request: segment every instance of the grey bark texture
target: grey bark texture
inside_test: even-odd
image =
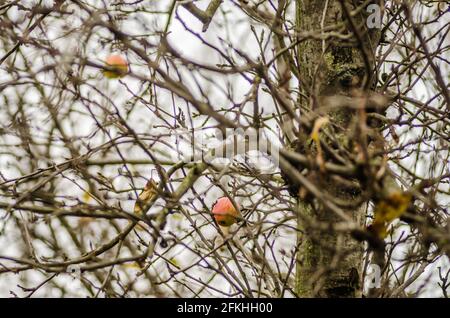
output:
[[[364,7],[358,11],[362,1],[334,0],[296,0],[296,23],[299,31],[314,31],[318,36],[321,29],[337,25],[338,32],[348,38],[330,36],[325,39],[308,39],[299,43],[297,58],[301,79],[299,88],[302,96],[299,101],[302,115],[308,114],[315,118],[326,116],[329,120],[329,124],[338,128],[333,130],[334,137],[338,140],[340,145],[326,144],[338,153],[340,147],[347,148],[351,144],[359,118],[358,112],[350,107],[334,107],[325,101],[330,100],[334,97],[356,97],[357,92],[369,93],[374,77],[374,57],[380,34],[379,30],[366,28],[367,13]],[[334,231],[331,225],[342,222],[342,218],[315,199],[299,194],[298,223],[299,230],[298,241],[299,251],[297,260],[296,287],[297,294],[301,297],[362,297],[362,263],[364,251],[364,243],[354,239],[349,231]],[[320,180],[318,185],[325,195],[333,197],[342,202],[361,202],[343,210],[355,223],[363,226],[365,221],[366,203],[361,198],[361,192],[354,189],[346,188],[319,171],[309,171],[307,177],[311,180]],[[309,152],[314,157],[318,154],[309,148],[311,132],[300,129],[298,141],[296,147],[299,152]],[[316,224],[328,224],[331,226],[320,226]]]

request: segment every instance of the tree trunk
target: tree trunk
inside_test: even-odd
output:
[[[379,29],[368,29],[366,25],[368,14],[365,8],[351,18],[351,22],[347,17],[358,7],[354,3],[364,1],[334,0],[296,0],[296,24],[299,32],[310,31],[317,38],[301,41],[298,47],[297,58],[301,79],[299,89],[303,96],[299,101],[302,116],[307,113],[315,118],[327,116],[329,120],[329,125],[334,127],[332,133],[341,146],[350,151],[360,114],[352,107],[334,107],[332,103],[324,103],[325,99],[330,102],[334,96],[354,97],[359,92],[367,93],[372,85],[374,72],[374,53],[379,40]],[[300,297],[360,297],[362,293],[361,289],[362,263],[364,251],[364,243],[354,239],[348,231],[339,233],[331,229],[332,225],[342,221],[341,217],[323,206],[320,201],[301,194],[300,188],[298,211],[298,224],[299,230],[298,241],[299,251],[297,259],[296,290]],[[347,188],[320,171],[309,171],[307,177],[312,181],[325,193],[342,202],[357,202],[361,197],[361,191]],[[311,144],[311,131],[300,130],[298,151],[304,151],[312,158],[320,160],[318,150],[308,150]],[[365,220],[366,204],[357,204],[352,208],[341,208],[353,221],[362,226]],[[340,30],[332,30],[343,35],[350,35],[348,39],[330,37],[325,40],[317,39],[322,28],[338,24]],[[332,157],[323,152],[324,160],[333,161]],[[318,223],[331,225],[328,227],[318,229]],[[336,146],[329,142],[325,141],[332,149],[336,150]]]

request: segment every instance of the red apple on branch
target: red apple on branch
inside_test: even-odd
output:
[[[238,221],[241,217],[239,212],[228,197],[220,197],[215,203],[212,209],[212,213],[214,218],[218,224],[222,229],[227,228]]]

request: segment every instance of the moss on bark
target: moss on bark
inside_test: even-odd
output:
[[[353,239],[350,233],[334,232],[330,228],[323,231],[311,226],[316,221],[332,224],[342,221],[336,214],[324,208],[315,201],[308,202],[300,201],[298,205],[298,243],[299,249],[296,274],[296,291],[300,297],[361,297],[361,267],[363,256],[363,243]],[[370,79],[373,66],[376,43],[378,43],[379,31],[364,29],[366,16],[364,9],[354,16],[353,23],[360,27],[358,31],[362,36],[362,42],[356,41],[354,36],[348,41],[343,41],[337,38],[330,38],[324,41],[315,39],[303,41],[299,44],[297,59],[301,76],[300,89],[303,94],[310,97],[309,101],[304,98],[299,101],[301,109],[315,112],[319,111],[313,107],[321,107],[320,102],[315,103],[310,101],[319,101],[321,96],[341,95],[350,96],[352,89],[364,87]],[[340,1],[330,0],[324,14],[326,1],[318,0],[297,0],[296,15],[298,29],[302,31],[320,30],[323,26],[338,25],[342,34],[350,34],[352,28],[341,5]],[[347,146],[351,144],[349,131],[356,112],[350,108],[324,110],[332,123],[342,128],[335,137],[342,145]],[[330,180],[323,187],[324,191],[340,200],[354,200],[359,198],[357,193],[344,191]],[[354,209],[345,211],[356,223],[363,225],[365,216],[365,205],[363,204]],[[348,10],[354,10],[353,1],[345,0]],[[307,136],[300,136],[298,140],[307,140]],[[307,145],[302,145],[297,149],[305,149]],[[367,60],[372,68],[367,70]],[[365,59],[362,52],[369,53]]]

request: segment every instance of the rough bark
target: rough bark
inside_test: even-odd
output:
[[[372,83],[375,49],[379,39],[379,30],[366,28],[367,11],[363,9],[349,20],[347,15],[358,7],[358,1],[348,1],[298,0],[296,4],[296,17],[298,29],[302,31],[319,30],[330,25],[339,25],[339,33],[349,35],[348,41],[331,37],[325,40],[310,39],[299,43],[297,60],[301,77],[300,90],[305,95],[299,102],[302,114],[308,113],[314,117],[327,116],[331,125],[338,128],[333,131],[334,136],[344,148],[352,143],[352,136],[359,114],[350,107],[333,108],[323,102],[327,97],[340,96],[354,97],[356,91],[368,92]],[[317,200],[300,195],[298,209],[299,234],[298,239],[299,251],[297,261],[296,286],[298,295],[302,297],[361,297],[361,272],[364,249],[363,243],[354,239],[349,232],[332,232],[331,227],[318,229],[313,225],[319,222],[331,225],[343,221],[337,214],[325,208]],[[337,199],[346,202],[357,202],[362,194],[354,189],[346,189],[319,171],[310,171],[307,178],[320,181],[320,189]],[[364,203],[343,211],[358,224],[364,225],[366,206]],[[311,131],[300,131],[297,147],[297,151],[309,151],[311,156],[318,156],[313,150],[308,150]],[[347,13],[343,8],[344,4],[347,8]]]

